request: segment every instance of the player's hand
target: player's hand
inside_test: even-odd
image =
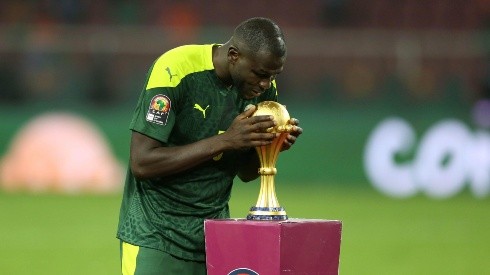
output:
[[[225,141],[230,149],[241,149],[271,144],[273,140],[278,134],[265,132],[268,128],[276,126],[277,123],[273,120],[273,116],[266,115],[260,116],[252,116],[256,109],[256,106],[252,106],[247,108],[244,112],[238,115],[233,121],[231,125],[226,132],[220,135],[224,143]]]
[[[282,146],[281,151],[284,151],[290,149],[292,145],[296,142],[297,138],[302,134],[303,130],[300,126],[299,128],[299,120],[295,118],[291,118],[289,121],[289,125],[293,125],[292,130],[288,135],[284,141],[284,143]]]

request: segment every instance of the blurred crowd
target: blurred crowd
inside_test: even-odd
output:
[[[235,25],[238,17],[250,17],[260,15],[273,17],[285,27],[338,27],[369,28],[396,28],[471,29],[481,27],[490,11],[490,2],[486,0],[454,0],[450,1],[438,0],[421,1],[417,0],[370,0],[366,1],[354,0],[320,0],[292,1],[282,0],[273,2],[260,0],[236,1],[219,0],[211,1],[189,0],[146,0],[142,1],[132,0],[101,0],[97,1],[83,0],[29,0],[23,1],[5,0],[0,2],[0,24],[62,24],[85,25],[201,25]]]
[[[266,1],[259,0],[235,1],[218,0],[214,1],[188,0],[184,1],[86,0],[57,0],[25,1],[3,0],[0,6],[0,103],[41,101],[82,102],[107,105],[113,103],[133,103],[141,87],[147,68],[156,57],[172,46],[182,43],[197,43],[226,42],[232,27],[245,18],[256,16],[269,16],[281,25],[292,40],[288,66],[281,80],[285,97],[295,98],[301,90],[301,98],[306,100],[337,103],[380,99],[419,102],[436,101],[453,103],[470,102],[482,97],[489,97],[490,67],[487,56],[490,48],[490,40],[486,38],[486,30],[490,25],[490,1],[482,0],[425,1],[403,0],[398,1],[382,0],[357,1],[350,0]],[[364,45],[350,45],[363,35],[367,41],[382,39],[378,52],[367,52]],[[329,44],[339,37],[336,47],[354,49],[337,55]],[[394,54],[383,53],[383,45],[396,42]],[[424,52],[424,46],[441,43],[444,48]]]

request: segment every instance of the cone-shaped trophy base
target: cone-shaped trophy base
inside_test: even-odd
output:
[[[247,220],[254,220],[273,221],[278,221],[285,220],[289,219],[284,208],[282,207],[258,207],[255,206],[251,207],[248,215],[247,216]]]

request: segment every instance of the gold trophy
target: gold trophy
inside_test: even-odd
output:
[[[279,205],[275,190],[274,178],[277,172],[275,165],[283,143],[289,133],[294,126],[289,123],[290,116],[284,105],[273,101],[265,101],[258,104],[255,112],[252,116],[265,115],[273,115],[276,122],[277,126],[267,129],[267,132],[276,133],[280,133],[279,137],[276,137],[272,143],[268,145],[255,147],[260,160],[260,166],[259,171],[261,184],[259,195],[256,205],[251,207],[246,220],[287,220],[288,218],[285,209]]]

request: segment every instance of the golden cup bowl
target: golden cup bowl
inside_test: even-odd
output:
[[[290,119],[290,115],[284,105],[273,101],[264,101],[257,104],[257,109],[252,116],[270,115],[274,116],[274,119],[277,123],[277,127],[268,129],[267,132],[282,132],[285,130],[282,130],[288,123]]]

